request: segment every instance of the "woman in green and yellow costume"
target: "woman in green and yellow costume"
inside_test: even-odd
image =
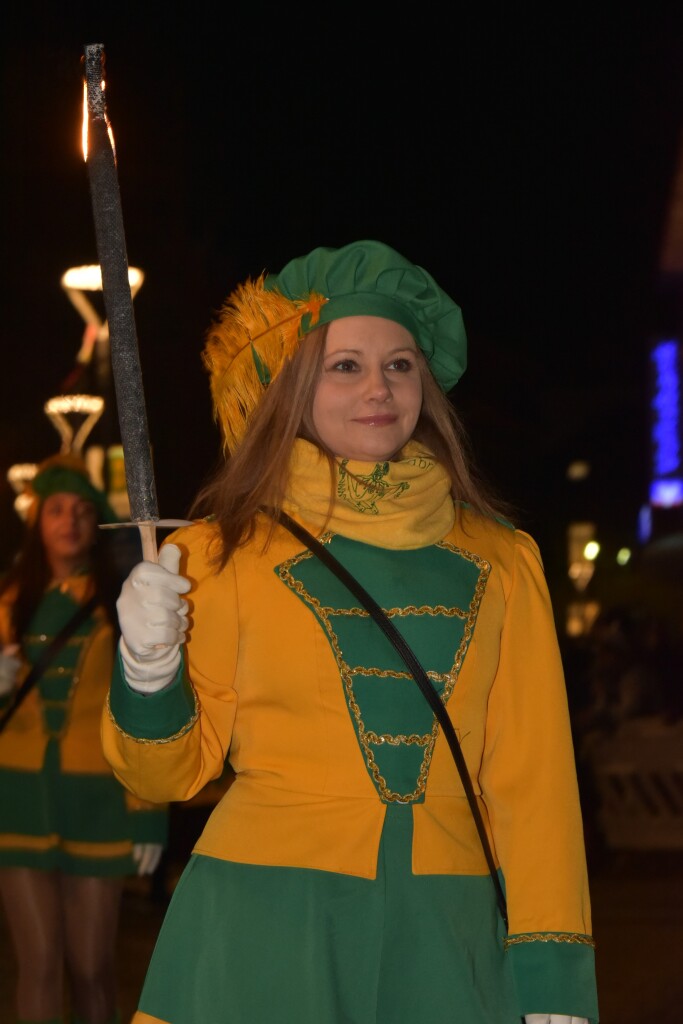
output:
[[[168,809],[134,797],[115,778],[101,750],[100,723],[115,654],[116,622],[115,598],[120,584],[106,563],[97,523],[117,521],[103,493],[91,483],[85,464],[74,454],[59,454],[41,464],[32,482],[25,543],[0,589],[0,835],[0,895],[17,960],[17,1011],[20,1024],[56,1024],[63,1020],[65,968],[68,979],[73,1024],[112,1024],[117,1021],[116,942],[120,901],[125,876],[154,871],[166,840]],[[58,651],[21,702],[14,700],[22,681],[58,632],[94,594],[93,608]]]
[[[505,520],[470,470],[465,437],[447,395],[466,367],[466,337],[459,308],[423,269],[379,241],[359,241],[338,249],[320,248],[234,290],[211,328],[203,351],[227,459],[194,503],[195,522],[169,537],[157,563],[134,567],[117,602],[122,636],[103,726],[104,750],[117,775],[139,798],[188,800],[229,761],[236,779],[213,812],[173,895],[147,974],[134,1024],[413,1024],[581,1024],[598,1021],[588,883],[565,687],[551,606],[537,544]],[[336,577],[275,519],[280,509],[310,529],[370,592],[417,653],[455,726],[507,899],[509,930],[505,929],[475,822],[449,748],[430,707],[385,635]]]

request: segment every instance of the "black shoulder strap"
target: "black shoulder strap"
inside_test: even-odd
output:
[[[332,555],[330,551],[302,526],[281,510],[277,515],[279,522],[293,534],[337,576],[366,609],[392,643],[409,669],[422,693],[430,705],[448,741],[475,823],[494,885],[499,909],[507,930],[508,924],[506,901],[467,767],[453,725],[439,696],[425,671],[408,644],[384,612],[353,575]]]
[[[81,605],[60,631],[55,636],[49,645],[41,653],[40,657],[32,667],[25,679],[15,692],[11,703],[5,710],[0,720],[0,733],[2,732],[50,663],[69,638],[75,631],[88,617],[92,613],[98,602],[98,596],[94,595],[88,601]]]

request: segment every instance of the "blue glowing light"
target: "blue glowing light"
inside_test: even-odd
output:
[[[651,434],[653,450],[653,478],[650,489],[650,504],[662,507],[670,507],[683,504],[683,488],[681,454],[680,378],[679,369],[679,342],[675,340],[664,340],[652,348],[651,357],[655,371],[654,391],[651,406],[653,413],[653,422]]]
[[[644,544],[648,542],[652,535],[652,510],[649,504],[644,504],[639,511],[637,530],[639,541]]]
[[[654,506],[665,507],[667,508],[683,504],[683,479],[679,478],[668,478],[651,481],[650,490],[650,504]]]

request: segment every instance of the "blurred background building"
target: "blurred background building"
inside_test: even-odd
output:
[[[600,613],[617,605],[662,618],[672,633],[679,636],[683,627],[683,239],[683,146],[672,179],[672,186],[662,230],[661,246],[652,281],[654,317],[643,343],[648,363],[643,359],[641,388],[647,415],[642,420],[641,431],[646,434],[646,475],[638,468],[636,451],[630,483],[633,497],[640,492],[640,505],[630,504],[630,519],[621,517],[608,491],[614,481],[585,455],[581,445],[566,465],[563,495],[566,518],[565,544],[566,578],[561,581],[556,561],[552,582],[559,628],[570,639],[588,635]],[[602,428],[619,442],[619,423],[607,405]],[[576,420],[580,423],[583,410],[576,408]]]

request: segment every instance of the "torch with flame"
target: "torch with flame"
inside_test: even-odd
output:
[[[106,111],[104,95],[104,44],[85,45],[85,77],[83,135],[84,153],[88,170],[105,309],[108,320],[112,366],[132,523],[139,527],[143,556],[148,561],[157,561],[156,526],[176,526],[186,522],[181,520],[160,520],[159,516],[136,330],[133,309],[113,135]]]

